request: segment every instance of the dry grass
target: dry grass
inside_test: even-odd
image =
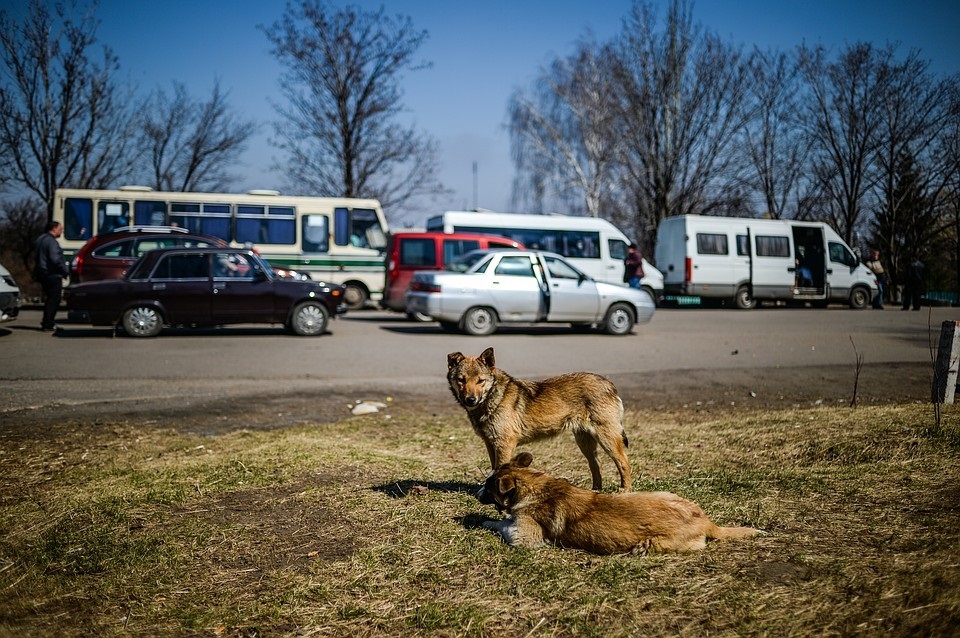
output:
[[[0,634],[14,636],[164,635],[205,636],[528,636],[950,635],[960,628],[960,434],[956,407],[944,406],[942,428],[933,429],[930,405],[720,413],[628,412],[636,489],[667,489],[696,501],[719,523],[762,527],[765,537],[710,545],[704,552],[686,555],[600,557],[551,547],[533,551],[507,548],[479,524],[496,513],[471,497],[485,473],[485,452],[461,415],[391,418],[382,414],[274,431],[245,431],[203,438],[119,422],[79,423],[42,437],[1,437]],[[530,446],[537,466],[588,486],[587,466],[570,439]],[[607,459],[603,474],[612,490],[617,474]]]

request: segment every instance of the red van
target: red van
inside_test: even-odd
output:
[[[505,237],[467,233],[417,232],[400,232],[389,235],[386,252],[385,284],[380,304],[382,308],[404,313],[404,297],[413,273],[419,270],[441,270],[449,263],[461,255],[472,250],[491,248],[524,248],[521,244]]]

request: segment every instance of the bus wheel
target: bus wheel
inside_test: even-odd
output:
[[[866,308],[870,301],[870,295],[869,291],[862,287],[856,287],[851,292],[849,300],[849,304],[850,308],[859,310]]]
[[[635,321],[633,313],[629,307],[623,303],[615,303],[608,311],[603,321],[603,329],[607,334],[616,335],[624,335],[629,333],[632,329]]]
[[[735,298],[735,303],[738,309],[754,309],[757,305],[757,301],[752,295],[749,286],[741,286],[737,291]]]
[[[468,334],[475,336],[483,336],[491,334],[497,329],[497,318],[496,314],[492,309],[484,307],[475,307],[466,312],[461,321],[462,330]]]
[[[136,337],[155,337],[161,332],[163,325],[163,319],[161,314],[156,308],[149,306],[136,306],[124,312],[122,319],[122,325],[124,330],[129,336]]]
[[[366,288],[361,284],[357,282],[348,282],[344,284],[345,288],[344,301],[348,309],[355,310],[361,309],[365,307],[369,299],[369,294]]]
[[[313,301],[308,301],[300,304],[295,307],[290,317],[289,324],[289,328],[294,334],[302,336],[315,336],[324,333],[326,330],[329,316],[327,311],[320,303]]]

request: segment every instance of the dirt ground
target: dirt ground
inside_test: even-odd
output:
[[[238,429],[270,429],[309,423],[330,423],[351,417],[350,407],[363,400],[387,402],[386,411],[394,417],[416,414],[446,415],[462,413],[445,384],[400,389],[365,386],[328,388],[319,383],[315,390],[291,392],[273,391],[255,395],[235,393],[226,388],[222,397],[186,400],[173,405],[166,401],[119,401],[12,411],[0,415],[0,433],[4,438],[27,439],[66,434],[75,427],[88,431],[101,423],[122,421],[131,426],[158,426],[201,435],[212,435]],[[628,410],[688,410],[697,412],[850,405],[856,391],[858,405],[929,401],[933,366],[917,363],[865,367],[858,375],[853,366],[727,370],[689,370],[650,374],[620,375],[613,378]]]

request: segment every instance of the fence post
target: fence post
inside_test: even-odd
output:
[[[960,321],[944,321],[942,324],[938,350],[935,366],[932,391],[932,402],[954,404],[958,379],[958,360],[960,360]]]

